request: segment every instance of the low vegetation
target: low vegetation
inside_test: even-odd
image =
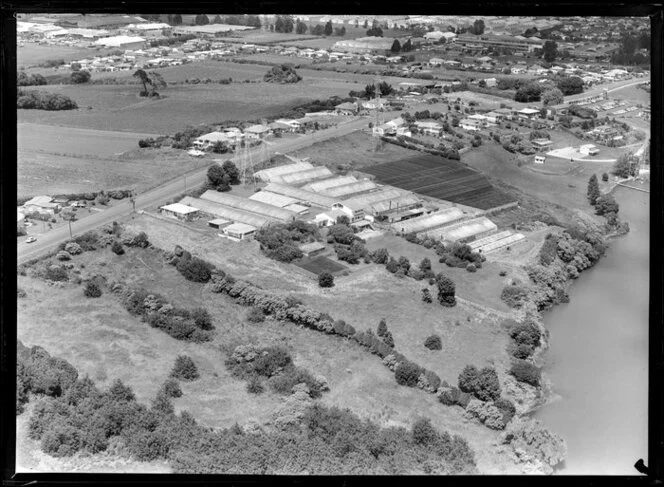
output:
[[[281,65],[272,67],[264,76],[263,80],[270,83],[289,84],[296,83],[302,80],[302,78],[295,70],[293,64],[283,64]]]

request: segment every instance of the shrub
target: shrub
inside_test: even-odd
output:
[[[292,359],[288,351],[280,347],[267,347],[255,361],[253,365],[253,370],[258,374],[267,377],[271,377],[292,363]]]
[[[500,398],[494,401],[494,405],[503,413],[503,420],[504,424],[509,423],[516,413],[516,409],[512,401],[508,399],[504,398]]]
[[[500,396],[501,391],[496,371],[492,368],[486,367],[478,371],[476,367],[468,364],[463,370],[459,376],[458,383],[459,389],[464,392],[472,394],[482,401],[496,400]]]
[[[74,242],[70,242],[65,245],[64,250],[70,254],[72,255],[76,255],[80,254],[84,251],[83,250],[80,245]]]
[[[436,281],[438,289],[438,300],[441,305],[448,307],[452,307],[456,305],[455,292],[455,285],[453,281],[449,278],[441,274],[436,277]]]
[[[468,263],[466,267],[466,269],[467,271],[472,273],[476,272],[477,268],[475,264],[473,263]]]
[[[207,282],[210,280],[213,267],[210,263],[196,257],[193,257],[189,259],[180,259],[176,267],[179,272],[188,280],[194,282]]]
[[[27,297],[27,294],[25,290],[21,288],[17,288],[17,297],[19,298],[23,298]]]
[[[84,290],[84,296],[94,298],[101,297],[102,293],[102,292],[99,286],[95,281],[92,280],[87,282],[85,287]]]
[[[541,335],[540,329],[533,323],[527,322],[522,323],[514,323],[509,329],[509,336],[519,345],[524,344],[535,348],[540,345]]]
[[[426,446],[435,442],[438,437],[438,433],[434,428],[428,418],[423,418],[415,421],[412,428],[412,434],[413,440],[416,444]]]
[[[386,319],[382,318],[379,323],[377,330],[377,333],[379,337],[383,337],[387,335],[388,329],[386,323]]]
[[[523,344],[519,344],[511,348],[511,355],[518,359],[526,359],[532,355],[534,351],[533,345]]]
[[[309,390],[310,397],[315,398],[319,398],[322,394],[321,385],[320,381],[316,380],[310,372],[302,368],[290,366],[280,374],[270,379],[270,383],[271,387],[275,392],[283,394],[291,394],[296,385],[304,383]]]
[[[53,265],[49,265],[47,268],[44,276],[46,280],[55,281],[64,281],[68,280],[68,274],[67,270],[63,266]]]
[[[191,313],[191,317],[194,321],[194,324],[199,328],[206,331],[213,330],[212,319],[209,313],[206,308],[195,308]]]
[[[389,347],[394,348],[394,340],[392,335],[390,331],[387,331],[387,332],[383,338],[384,343],[388,345]]]
[[[432,296],[428,288],[423,288],[421,292],[422,294],[422,301],[426,303],[432,303],[433,299],[432,300]]]
[[[178,355],[175,361],[174,366],[170,374],[171,377],[175,378],[180,380],[191,381],[195,380],[199,378],[199,373],[196,365],[191,358],[185,355]]]
[[[395,370],[395,374],[396,380],[399,385],[404,385],[409,387],[413,387],[417,385],[419,377],[423,371],[420,366],[414,363],[405,361],[399,364]]]
[[[182,396],[182,391],[179,382],[173,378],[168,378],[162,386],[162,390],[167,397],[172,398],[178,398]]]
[[[111,248],[112,252],[116,254],[117,255],[121,255],[125,253],[124,249],[122,245],[119,241],[118,242],[117,240],[112,243]]]
[[[472,417],[476,417],[489,428],[499,430],[505,428],[505,423],[503,420],[504,416],[503,412],[496,407],[492,402],[484,402],[476,399],[472,399],[467,406],[466,409],[467,414]]]
[[[602,174],[601,178],[603,182],[608,182],[609,178],[609,176],[606,172]]]
[[[331,273],[327,272],[324,272],[320,274],[318,279],[319,287],[325,288],[329,288],[334,286],[334,277]]]
[[[247,314],[246,320],[252,323],[259,323],[265,321],[265,316],[264,312],[261,308],[257,307],[252,307]]]
[[[512,308],[517,308],[521,307],[524,301],[527,297],[528,293],[525,289],[520,286],[511,285],[504,287],[501,293],[501,299]]]
[[[254,377],[251,377],[247,384],[247,392],[254,394],[260,394],[264,391],[264,387],[261,381],[257,376],[252,376]]]
[[[512,364],[509,373],[514,376],[517,381],[524,382],[537,387],[540,383],[541,377],[541,370],[533,364],[524,360],[515,360]]]
[[[425,343],[424,341],[424,346],[430,350],[441,350],[442,348],[442,341],[440,336],[435,334],[426,338]]]
[[[71,260],[71,254],[63,250],[64,251],[59,251],[56,256],[56,259],[60,261],[67,261]]]

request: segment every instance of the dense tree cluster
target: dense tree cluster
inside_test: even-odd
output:
[[[284,262],[291,262],[302,257],[303,253],[298,247],[298,245],[317,240],[320,238],[318,229],[315,225],[306,223],[298,220],[293,222],[285,223],[274,223],[266,225],[258,229],[254,237],[260,244],[261,250],[270,258]]]
[[[497,400],[501,394],[501,389],[496,370],[490,367],[485,367],[479,370],[473,365],[467,365],[460,374],[458,380],[458,386],[461,391],[471,394],[478,399],[482,401],[489,401]]]
[[[442,306],[448,307],[452,307],[456,305],[455,290],[455,285],[453,281],[449,277],[445,276],[440,272],[435,278],[436,284],[438,291],[437,297],[439,302]]]
[[[292,15],[277,15],[275,20],[274,29],[276,32],[283,33],[291,33],[294,28],[294,20]]]
[[[70,98],[64,95],[57,93],[51,93],[40,91],[26,91],[19,89],[17,95],[17,109],[36,109],[52,111],[77,109],[78,105]]]
[[[276,66],[274,66],[264,75],[263,80],[270,83],[289,84],[296,83],[302,80],[302,78],[295,70],[293,65],[287,63]]]
[[[227,160],[221,165],[215,163],[208,168],[207,175],[207,187],[223,192],[231,190],[231,185],[237,185],[241,183],[239,171],[236,166],[231,160]]]
[[[579,94],[583,92],[583,81],[580,77],[576,76],[565,76],[559,78],[556,83],[558,88],[564,96]]]
[[[17,86],[25,86],[44,85],[48,84],[46,79],[40,74],[26,74],[25,71],[19,71],[17,77]]]

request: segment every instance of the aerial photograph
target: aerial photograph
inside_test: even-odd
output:
[[[245,475],[639,475],[634,462],[648,459],[648,380],[650,240],[651,28],[649,17],[568,16],[228,14],[20,13],[16,15],[17,123],[17,359],[15,472],[22,473],[166,473]]]

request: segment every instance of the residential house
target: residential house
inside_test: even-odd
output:
[[[459,123],[460,127],[466,130],[471,131],[479,131],[482,127],[482,121],[476,119],[464,118]]]
[[[599,150],[595,145],[591,144],[587,144],[579,146],[579,151],[581,154],[593,156],[599,154]]]
[[[248,224],[242,223],[234,223],[227,226],[222,229],[223,234],[228,238],[234,240],[245,240],[254,235],[257,229],[253,226]]]
[[[53,217],[57,213],[58,213],[61,207],[58,203],[53,202],[53,198],[49,196],[44,195],[40,196],[36,196],[23,204],[22,208],[26,214],[36,212],[44,215],[47,214]]]
[[[443,131],[443,125],[437,122],[425,121],[417,121],[413,124],[419,129],[417,130],[427,135],[440,136]]]
[[[497,83],[497,79],[495,78],[485,78],[484,81],[485,82],[487,87],[492,87],[496,86]]]
[[[236,139],[230,135],[223,132],[217,131],[202,135],[193,140],[193,148],[200,150],[204,150],[208,149],[212,147],[218,143],[221,143],[229,147],[234,147],[236,144]]]
[[[499,113],[495,111],[492,111],[485,113],[484,116],[487,122],[493,123],[497,123],[500,121],[505,120],[506,116],[503,114]]]
[[[438,66],[442,66],[445,62],[445,60],[441,58],[430,58],[428,62],[429,66],[434,67]]]
[[[546,156],[544,155],[536,155],[534,158],[534,163],[539,164],[544,164],[545,162]]]
[[[537,117],[539,113],[538,109],[529,108],[527,107],[520,110],[515,111],[514,113],[519,117],[532,120],[533,119]]]
[[[349,215],[345,212],[340,209],[333,209],[316,215],[312,221],[315,224],[320,227],[327,227],[336,224],[338,217],[342,216],[349,217]]]
[[[552,143],[549,139],[543,138],[532,139],[531,143],[537,150],[541,151],[550,149],[552,147]]]
[[[358,107],[357,103],[349,102],[345,102],[338,105],[334,108],[335,113],[339,115],[355,115],[358,111]]]
[[[244,129],[244,134],[247,139],[256,140],[260,140],[266,138],[271,132],[269,127],[265,125],[260,124],[256,124],[248,127]]]

